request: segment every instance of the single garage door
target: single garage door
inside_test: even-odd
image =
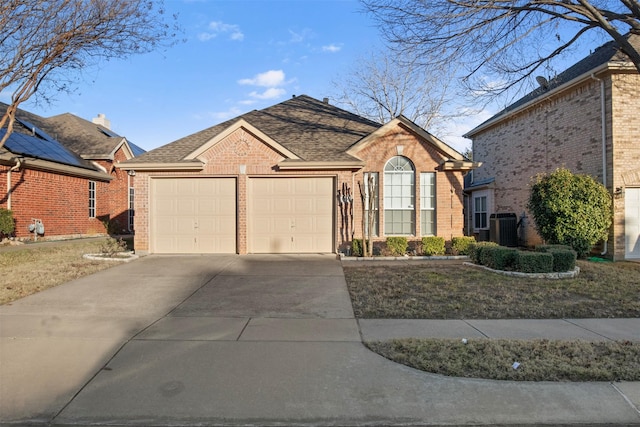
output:
[[[158,178],[151,180],[150,237],[151,251],[155,253],[236,253],[236,180],[231,178]]]
[[[640,188],[627,188],[625,191],[625,258],[630,259],[640,259]]]
[[[303,178],[253,178],[249,180],[248,197],[248,249],[250,253],[326,253],[333,252],[333,235],[334,187],[332,178],[320,177]]]

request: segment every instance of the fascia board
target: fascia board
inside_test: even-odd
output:
[[[120,169],[125,170],[148,171],[201,171],[204,167],[203,163],[199,161],[193,161],[189,162],[161,163],[133,163],[127,162],[126,164],[118,163],[115,165]]]
[[[283,161],[277,164],[279,170],[347,170],[360,169],[365,166],[365,163],[360,161],[323,162],[322,161],[300,162]]]
[[[185,160],[192,160],[196,159],[205,152],[231,134],[241,128],[252,134],[276,151],[288,158],[298,160],[299,157],[269,137],[261,131],[243,119],[240,119],[227,128],[194,151],[185,157]]]

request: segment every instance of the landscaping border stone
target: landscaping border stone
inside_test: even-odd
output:
[[[562,272],[538,273],[528,273],[513,271],[496,270],[488,267],[470,262],[464,262],[463,265],[479,268],[499,274],[507,276],[516,277],[536,278],[545,279],[571,279],[577,277],[581,269],[577,266],[572,271]]]
[[[95,253],[97,254],[84,254],[83,258],[92,260],[103,261],[129,262],[139,258],[139,255],[129,251],[130,252],[120,252],[115,256],[110,257],[103,254]]]

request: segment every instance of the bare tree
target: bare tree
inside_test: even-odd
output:
[[[46,89],[54,91],[68,91],[73,81],[73,75],[96,63],[101,59],[124,58],[134,54],[149,52],[161,46],[170,46],[175,39],[177,28],[175,15],[171,21],[165,17],[162,3],[148,0],[5,0],[0,5],[0,91],[10,90],[12,94],[10,104],[0,121],[0,129],[7,127],[6,133],[0,141],[1,148],[12,131],[16,112],[19,105],[37,93],[44,94]]]
[[[357,59],[354,67],[348,75],[334,79],[333,84],[336,91],[335,99],[336,103],[357,114],[379,123],[386,123],[401,114],[420,126],[433,131],[443,126],[445,121],[454,115],[443,113],[445,107],[451,97],[447,97],[452,74],[449,67],[439,63],[429,67],[421,66],[414,62],[395,57],[391,51],[377,51]]]
[[[611,38],[640,72],[640,45],[637,41],[640,30],[640,3],[635,0],[383,0],[361,0],[367,11],[373,14],[387,40],[403,52],[409,52],[429,63],[436,61],[447,63],[455,62],[467,65],[462,76],[469,89],[480,90],[493,95],[501,94],[548,67],[551,60],[571,50],[589,34],[602,39]]]

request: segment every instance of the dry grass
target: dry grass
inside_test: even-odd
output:
[[[577,278],[557,280],[514,278],[460,265],[406,265],[345,265],[344,270],[355,313],[360,318],[458,319],[553,318],[585,318],[640,317],[640,264],[628,262],[608,263],[595,263],[587,261],[578,261],[581,271]]]
[[[99,251],[101,241],[92,240],[88,241],[78,240],[59,244],[41,243],[28,244],[18,250],[12,249],[0,249],[0,299],[0,304],[5,304],[48,288],[53,287],[77,278],[82,277],[113,266],[113,262],[87,260],[81,256],[86,253],[95,253]]]
[[[535,340],[529,341],[507,340],[490,340],[484,339],[470,340],[465,345],[461,340],[445,339],[405,339],[382,342],[366,343],[372,350],[394,361],[425,371],[449,376],[526,381],[640,381],[640,343],[627,341],[619,342],[600,342],[592,343],[578,340],[566,341]],[[513,366],[514,361],[520,363],[516,370]]]

